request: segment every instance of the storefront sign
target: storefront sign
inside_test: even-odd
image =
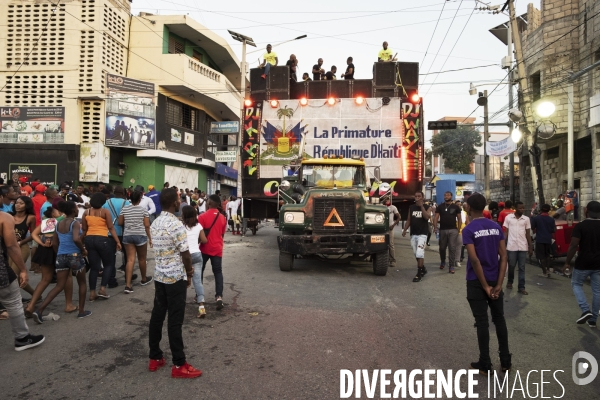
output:
[[[227,177],[237,181],[238,177],[238,173],[236,169],[226,166],[227,165],[217,163],[216,166],[216,173],[225,177]]]
[[[218,134],[216,133],[225,134],[238,133],[240,128],[239,127],[239,121],[218,121],[216,122],[211,122],[211,126],[210,133],[213,134]]]
[[[106,147],[100,143],[82,143],[80,147],[80,158],[79,181],[84,182],[100,182],[109,183],[109,170],[110,148]]]
[[[12,181],[18,182],[20,178],[25,177],[30,182],[35,179],[47,186],[50,185],[57,184],[57,164],[32,164],[24,163],[26,164],[10,163],[9,168]]]
[[[107,74],[107,83],[108,91],[106,105],[106,129],[105,142],[106,146],[145,149],[154,149],[156,145],[156,137],[154,91],[154,84],[110,74]]]
[[[235,162],[237,158],[237,152],[235,151],[217,151],[215,161],[218,162]]]
[[[25,144],[48,143],[64,143],[65,121],[65,107],[0,107],[0,143],[16,143]]]

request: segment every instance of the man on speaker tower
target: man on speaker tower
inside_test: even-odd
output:
[[[315,80],[315,81],[324,79],[325,71],[322,67],[323,62],[323,58],[318,58],[318,63],[314,65],[312,70],[313,76],[313,80]]]
[[[354,78],[354,72],[355,68],[353,62],[353,58],[348,56],[347,61],[347,66],[346,71],[340,76],[347,80],[353,80]]]
[[[332,66],[330,71],[328,71],[325,75],[325,80],[334,80],[338,79],[336,77],[337,68],[334,64],[334,66]]]
[[[383,43],[383,49],[379,51],[378,56],[378,62],[382,62],[393,61],[392,56],[393,53],[392,50],[388,48],[388,44],[385,40]]]
[[[276,53],[272,52],[272,48],[271,44],[268,44],[266,48],[267,51],[263,56],[264,59],[262,64],[258,67],[261,68],[265,68],[264,72],[261,76],[262,79],[266,79],[266,77],[269,73],[272,66],[277,66],[278,64],[278,58]]]

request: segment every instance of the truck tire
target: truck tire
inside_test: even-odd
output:
[[[279,266],[281,271],[290,271],[293,269],[294,255],[290,253],[280,252],[279,257]]]
[[[378,276],[385,276],[387,273],[389,265],[389,253],[386,251],[378,253],[372,255],[373,267],[374,274]]]

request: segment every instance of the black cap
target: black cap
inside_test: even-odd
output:
[[[140,185],[137,185],[134,190],[140,192],[144,193],[142,192],[144,192],[144,187]]]
[[[586,206],[588,212],[596,213],[600,213],[600,202],[596,201],[591,201],[587,204],[587,208]]]

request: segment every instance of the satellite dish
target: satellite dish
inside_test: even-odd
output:
[[[542,139],[550,139],[556,132],[556,127],[554,123],[547,121],[549,122],[543,122],[538,126],[537,131],[538,137]]]

